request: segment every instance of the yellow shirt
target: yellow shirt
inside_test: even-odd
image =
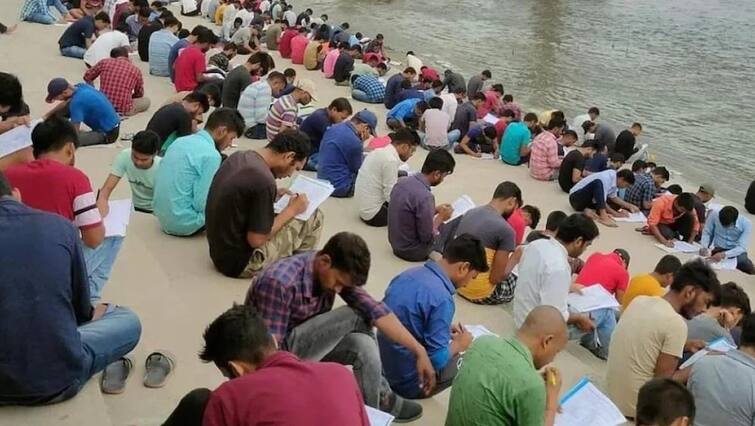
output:
[[[223,21],[223,16],[225,8],[229,5],[225,4],[224,4],[219,6],[216,10],[214,20],[216,25],[222,25]]]
[[[659,281],[650,274],[645,274],[643,275],[635,276],[630,281],[622,301],[622,311],[627,309],[627,308],[634,298],[641,295],[650,296],[662,296],[665,294],[665,290]]]
[[[485,273],[479,273],[475,279],[471,281],[464,287],[457,289],[457,292],[465,298],[471,300],[478,300],[486,298],[492,294],[495,288],[495,286],[489,282],[489,272]],[[487,264],[492,266],[496,251],[485,247],[485,249]]]

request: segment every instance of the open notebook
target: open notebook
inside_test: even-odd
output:
[[[334,190],[334,188],[329,182],[313,178],[300,174],[298,174],[288,189],[295,194],[306,194],[309,204],[306,210],[302,213],[296,216],[296,218],[305,221],[309,219],[319,206],[327,200]],[[290,199],[290,195],[284,195],[275,203],[274,208],[275,213],[279,213],[287,207]]]
[[[557,414],[555,422],[555,426],[613,426],[623,424],[627,421],[613,402],[590,382],[587,378],[582,378],[579,382],[563,395],[560,400],[561,409],[561,413]]]

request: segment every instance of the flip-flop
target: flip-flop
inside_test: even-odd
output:
[[[124,392],[127,380],[133,368],[133,363],[131,359],[126,357],[123,357],[118,360],[108,365],[102,372],[100,386],[101,384],[101,391],[106,394],[120,394]]]
[[[143,383],[145,387],[152,388],[159,388],[164,387],[169,377],[175,369],[176,366],[175,357],[167,351],[160,351],[156,351],[147,356],[145,363],[145,369],[146,369]]]

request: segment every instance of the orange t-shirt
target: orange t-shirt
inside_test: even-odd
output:
[[[655,226],[662,224],[669,224],[674,223],[678,216],[674,214],[673,207],[673,203],[677,196],[675,195],[662,195],[654,200],[648,217],[648,225]],[[696,214],[692,212],[694,222],[693,229],[694,231],[699,232],[700,228],[700,224]]]

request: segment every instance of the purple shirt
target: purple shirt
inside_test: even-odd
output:
[[[426,177],[420,173],[399,179],[391,193],[388,211],[388,238],[394,253],[401,257],[412,257],[416,253],[426,252],[425,257],[429,254],[434,238],[433,221],[435,213],[435,200]]]

